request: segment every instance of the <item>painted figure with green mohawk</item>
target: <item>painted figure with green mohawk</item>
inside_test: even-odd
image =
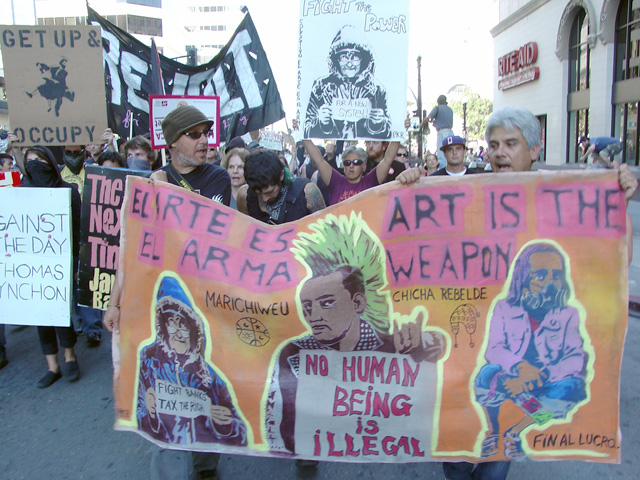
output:
[[[416,361],[438,361],[444,354],[444,339],[441,333],[423,330],[426,310],[420,306],[409,316],[393,313],[390,294],[387,288],[386,266],[383,245],[360,216],[353,213],[349,217],[329,215],[309,227],[315,233],[302,233],[293,241],[295,258],[307,268],[307,275],[297,289],[298,313],[305,321],[310,331],[289,341],[282,347],[274,364],[272,378],[268,393],[267,409],[265,419],[267,425],[275,425],[268,438],[272,450],[295,452],[296,396],[300,363],[300,351],[305,350],[332,350],[344,352],[369,351],[408,354]]]

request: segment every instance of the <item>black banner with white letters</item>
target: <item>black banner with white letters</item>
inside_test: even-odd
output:
[[[266,55],[251,17],[247,13],[228,43],[210,62],[197,66],[189,66],[160,55],[160,61],[166,94],[178,95],[198,95],[219,96],[221,101],[220,135],[223,140],[252,131],[273,123],[284,117],[281,99]],[[102,27],[103,51],[109,127],[123,137],[130,137],[131,122],[134,136],[149,133],[149,115],[148,94],[158,93],[153,88],[151,68],[151,49],[121,29],[112,24],[88,7],[88,22]]]

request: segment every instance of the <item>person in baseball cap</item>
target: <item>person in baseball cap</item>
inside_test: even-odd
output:
[[[466,150],[465,145],[465,141],[462,137],[454,135],[448,135],[443,140],[440,149],[444,155],[447,163],[445,167],[436,171],[433,175],[441,176],[448,175],[456,176],[468,173],[467,169],[464,164]]]

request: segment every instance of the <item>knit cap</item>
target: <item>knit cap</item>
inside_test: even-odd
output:
[[[169,147],[186,131],[195,126],[203,123],[207,124],[207,128],[211,128],[213,121],[209,120],[200,110],[193,106],[189,105],[182,105],[169,112],[162,122],[162,127],[163,133],[166,143]]]

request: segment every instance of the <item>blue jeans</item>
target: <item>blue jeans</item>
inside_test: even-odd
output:
[[[102,320],[103,313],[101,310],[86,306],[76,305],[76,317],[81,319],[81,326],[84,334],[97,333],[102,333]]]
[[[547,381],[541,386],[536,386],[526,394],[536,399],[541,405],[542,409],[552,413],[554,418],[563,418],[580,402],[586,398],[586,386],[585,381],[579,378],[567,378],[553,382]],[[482,367],[475,380],[474,384],[477,402],[484,407],[499,407],[506,399],[511,399],[518,404],[517,399],[507,391],[503,381],[514,377],[503,372],[499,365],[487,364]]]
[[[510,466],[510,462],[504,461],[488,462],[476,464],[465,462],[452,463],[454,462],[443,462],[443,471],[447,480],[506,480]]]
[[[437,141],[437,147],[436,154],[438,159],[439,165],[439,169],[446,167],[447,163],[443,153],[440,149],[442,145],[443,140],[448,136],[454,135],[453,130],[447,128],[443,128],[438,130]]]
[[[103,329],[102,320],[103,314],[102,310],[86,306],[79,305],[77,301],[78,297],[75,289],[73,289],[72,300],[74,307],[72,314],[73,317],[72,326],[76,326],[81,327],[83,334],[97,333],[101,334]]]

